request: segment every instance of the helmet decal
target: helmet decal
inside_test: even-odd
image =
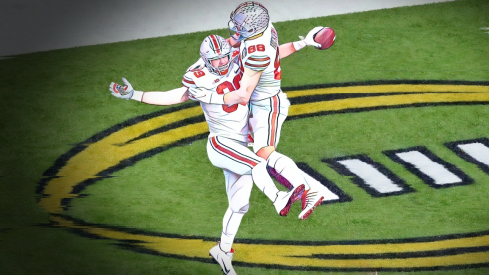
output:
[[[228,25],[231,37],[237,33],[237,42],[255,36],[262,33],[268,27],[269,21],[269,17],[267,9],[261,4],[257,2],[250,1],[241,4],[231,13],[230,18]]]
[[[216,36],[214,35],[210,35],[209,37],[210,39],[209,44],[210,42],[210,47],[217,55],[221,55],[221,51],[222,45],[220,45],[218,40]]]

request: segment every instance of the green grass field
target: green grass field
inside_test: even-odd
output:
[[[462,0],[450,2],[275,23],[281,43],[293,41],[315,26],[331,26],[336,32],[337,38],[333,47],[325,51],[308,48],[282,60],[282,85],[295,107],[283,128],[279,151],[308,166],[349,196],[350,200],[319,206],[307,221],[296,219],[301,209],[295,204],[287,217],[279,217],[264,195],[254,187],[249,211],[244,218],[237,236],[236,269],[238,274],[369,274],[393,274],[399,272],[418,274],[489,274],[489,200],[489,174],[454,153],[445,143],[489,138],[489,35],[479,28],[489,27],[489,2],[484,0]],[[203,38],[211,33],[227,36],[226,28],[212,31],[21,55],[0,61],[2,151],[0,157],[0,274],[220,274],[219,266],[210,262],[206,254],[220,235],[223,215],[227,207],[222,172],[208,161],[203,136],[189,131],[189,140],[160,145],[159,135],[141,137],[125,147],[114,145],[110,138],[128,139],[165,125],[157,119],[184,111],[171,128],[176,130],[196,124],[194,118],[181,122],[194,103],[189,102],[176,107],[154,106],[113,98],[107,88],[110,83],[126,76],[136,90],[163,91],[179,87],[185,69],[199,57],[198,48]],[[373,90],[396,84],[434,85],[433,102],[419,100],[412,94],[396,105],[383,96],[366,96],[357,101],[360,105],[338,111],[314,111],[307,103],[326,100],[301,95],[301,90],[312,88],[376,86]],[[368,156],[402,179],[414,191],[396,196],[373,197],[323,160],[359,155]],[[436,156],[455,166],[472,179],[471,184],[434,189],[403,166],[391,160],[384,152],[424,146]],[[307,247],[340,245],[332,254],[312,252],[300,267],[276,262],[264,263],[250,262],[248,252],[260,252],[263,244],[277,245],[277,250],[288,244]],[[67,207],[58,213],[44,205],[55,181],[79,183],[73,193],[81,195],[70,200],[64,197],[60,200]],[[378,251],[367,257],[364,252],[342,250],[353,244],[358,245],[358,251],[372,245],[400,244],[408,250]],[[185,254],[170,254],[167,238],[181,241]],[[481,90],[475,95],[456,90],[444,91],[443,84],[453,90],[463,86]],[[202,240],[195,252],[184,248],[193,240]],[[331,261],[321,267],[307,260],[311,257]],[[171,131],[160,131],[162,137],[173,138]],[[371,99],[377,108],[361,107]],[[108,164],[119,156],[123,162],[113,166]],[[299,115],[300,106],[309,108],[306,115]],[[300,256],[288,257],[289,262],[300,261]],[[161,240],[158,247],[145,246]],[[139,133],[146,122],[151,127]],[[388,266],[376,266],[384,260]],[[353,265],[338,266],[344,261]]]

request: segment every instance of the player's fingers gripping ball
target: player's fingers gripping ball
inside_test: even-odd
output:
[[[308,33],[306,36],[306,38],[304,38],[301,36],[298,37],[302,39],[308,46],[313,46],[317,48],[321,48],[321,44],[317,43],[314,39],[315,35],[324,27],[319,26],[314,28],[310,31]]]
[[[129,99],[133,96],[134,92],[134,91],[131,84],[124,78],[122,78],[122,79],[125,84],[125,86],[120,85],[116,83],[112,82],[109,87],[109,90],[113,96],[120,98]]]
[[[330,48],[333,44],[335,40],[336,36],[334,30],[328,27],[317,27],[307,34],[314,40],[314,42],[318,43],[320,46],[316,46],[316,48],[320,50],[324,50]]]

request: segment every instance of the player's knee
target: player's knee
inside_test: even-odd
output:
[[[265,160],[263,160],[253,167],[251,171],[252,178],[254,178],[263,176],[263,171],[266,171],[267,163]]]
[[[256,152],[257,155],[266,160],[270,155],[271,153],[275,151],[275,147],[271,146],[267,146],[260,149]]]
[[[246,206],[241,207],[239,212],[243,214],[244,214],[248,211],[249,207],[249,204],[244,205]]]
[[[244,204],[246,205],[231,205],[230,207],[233,212],[237,213],[244,214],[248,211],[249,207],[249,204]]]
[[[288,157],[284,155],[281,155],[275,162],[273,168],[279,173],[286,169],[296,168],[297,166],[293,160]]]

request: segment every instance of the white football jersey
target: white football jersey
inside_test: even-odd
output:
[[[244,142],[248,142],[248,118],[249,114],[248,105],[235,104],[231,106],[215,104],[211,104],[200,102],[202,108],[207,122],[209,126],[210,137],[217,136],[221,136]],[[205,67],[200,70],[189,71],[183,76],[182,84],[188,88],[205,88],[210,90],[214,93],[223,94],[239,89],[240,82],[243,70],[236,61],[230,64],[228,74],[224,76],[220,76],[213,74]],[[190,94],[190,98],[199,102]]]
[[[262,35],[254,39],[249,39],[241,42],[240,49],[240,59],[244,67],[246,67],[256,71],[263,71],[259,82],[250,99],[252,101],[256,101],[271,97],[279,93],[281,82],[281,73],[279,51],[278,35],[271,22],[269,22],[269,25]]]

